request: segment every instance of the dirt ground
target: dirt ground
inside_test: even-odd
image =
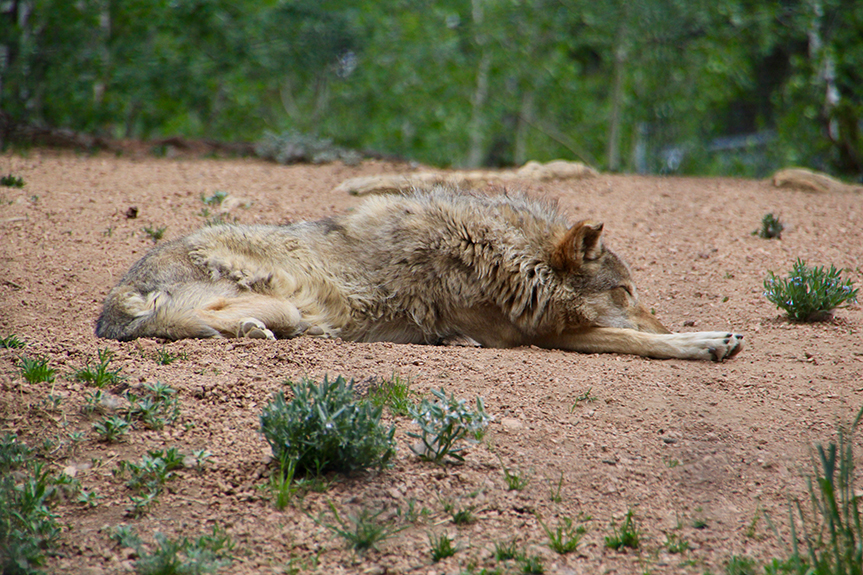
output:
[[[747,556],[762,562],[786,554],[788,496],[803,496],[811,446],[835,438],[838,421],[848,421],[863,403],[863,312],[859,305],[837,311],[832,322],[791,324],[762,295],[766,271],[787,272],[798,256],[815,265],[835,265],[859,286],[863,277],[863,196],[852,194],[818,194],[776,189],[767,181],[603,175],[586,180],[522,183],[530,194],[557,199],[570,218],[605,221],[606,243],[631,264],[643,302],[673,331],[730,330],[745,334],[746,350],[724,363],[647,359],[625,355],[590,355],[526,348],[508,350],[355,343],[307,338],[290,340],[106,341],[95,338],[94,324],[107,291],[154,243],[143,228],[165,228],[164,239],[177,237],[205,224],[204,199],[220,191],[239,200],[225,218],[246,223],[285,223],[349,210],[363,199],[332,191],[346,178],[408,168],[371,160],[358,166],[282,166],[249,159],[152,158],[30,150],[27,154],[0,154],[0,173],[23,177],[24,188],[0,187],[0,338],[14,334],[27,344],[23,349],[0,349],[0,430],[38,447],[50,438],[46,456],[55,470],[74,475],[84,491],[99,497],[91,507],[71,497],[55,508],[64,529],[57,552],[47,560],[49,573],[123,573],[132,571],[136,553],[116,546],[108,536],[117,525],[128,524],[148,543],[156,531],[171,537],[204,535],[216,524],[226,528],[236,546],[232,573],[456,573],[496,569],[515,574],[517,565],[494,559],[495,544],[512,542],[543,561],[546,573],[720,573],[731,556]],[[417,428],[406,418],[386,419],[397,426],[398,453],[393,467],[350,477],[334,476],[326,493],[310,492],[283,511],[276,510],[267,487],[271,453],[259,430],[261,410],[286,381],[327,375],[359,379],[398,376],[421,395],[439,387],[471,402],[479,395],[494,418],[483,443],[468,450],[464,465],[435,466],[412,455],[406,433]],[[81,413],[90,387],[70,375],[106,348],[131,387],[159,381],[178,390],[181,417],[159,432],[137,427],[120,443],[101,443],[92,425],[100,417]],[[140,462],[147,450],[171,448],[212,453],[204,472],[181,469],[149,512],[140,518],[126,516],[131,491],[115,472],[120,461]],[[331,502],[346,516],[367,507],[405,528],[363,556],[346,548],[344,540],[313,520]],[[552,528],[567,517],[588,528],[577,551],[561,556],[550,550],[537,514]],[[642,534],[640,550],[613,551],[603,540],[631,509]],[[18,368],[20,355],[47,358],[57,374],[54,384],[25,383]],[[781,240],[765,240],[751,234],[770,211],[787,224]],[[431,561],[429,536],[452,536],[458,553],[437,563]],[[473,508],[474,522],[457,526],[443,507]],[[507,491],[503,468],[530,478],[523,491]],[[159,365],[154,358],[163,349],[181,358],[169,365]],[[668,538],[687,541],[688,551],[669,553]],[[428,511],[405,521],[409,505]],[[783,540],[776,539],[764,516],[776,523]],[[73,432],[85,433],[81,442],[68,439]]]

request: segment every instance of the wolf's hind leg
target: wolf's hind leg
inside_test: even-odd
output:
[[[303,332],[304,327],[299,310],[289,301],[257,294],[245,294],[234,297],[219,298],[211,302],[203,308],[195,310],[201,321],[226,337],[244,337],[268,339],[293,337]]]

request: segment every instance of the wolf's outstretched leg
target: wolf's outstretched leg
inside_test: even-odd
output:
[[[590,353],[628,353],[648,357],[663,359],[673,358],[721,361],[737,355],[744,348],[742,335],[725,332],[698,332],[659,334],[648,333],[630,329],[593,327],[577,332],[545,337],[536,343],[541,346]]]

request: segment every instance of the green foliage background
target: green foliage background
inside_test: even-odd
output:
[[[652,0],[593,2],[577,0],[139,0],[13,0],[0,7],[0,103],[6,125],[22,123],[66,128],[116,137],[148,138],[178,135],[253,142],[267,132],[293,132],[327,138],[344,147],[388,153],[432,164],[462,166],[519,164],[529,159],[577,158],[601,168],[624,171],[762,175],[780,166],[804,165],[857,178],[863,173],[859,135],[863,100],[863,3],[852,0]]]

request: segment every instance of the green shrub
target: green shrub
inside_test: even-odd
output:
[[[787,313],[792,320],[808,322],[830,319],[832,310],[857,301],[858,290],[852,287],[852,282],[841,278],[839,270],[831,265],[828,271],[822,267],[808,268],[804,261],[798,258],[787,278],[777,278],[771,270],[764,281],[765,297]]]
[[[283,393],[277,393],[272,402],[265,407],[261,416],[261,431],[272,449],[275,458],[281,462],[283,470],[292,464],[297,473],[319,475],[327,471],[348,472],[385,466],[395,451],[394,426],[387,430],[380,422],[382,409],[365,400],[357,400],[353,391],[353,380],[349,384],[340,376],[331,382],[326,376],[320,385],[308,380],[291,386],[295,398],[287,403]]]
[[[432,402],[425,397],[420,405],[411,408],[411,415],[415,422],[421,429],[420,433],[409,432],[408,436],[420,440],[420,445],[411,447],[413,451],[424,459],[440,463],[448,457],[461,461],[465,458],[459,453],[466,448],[456,444],[471,435],[481,434],[492,418],[486,414],[481,397],[477,399],[477,411],[469,410],[464,400],[456,399],[453,394],[448,399],[443,389],[431,391],[438,401]]]
[[[373,512],[364,508],[353,515],[348,515],[346,520],[341,517],[334,503],[330,501],[329,506],[336,523],[327,523],[320,519],[317,522],[331,530],[335,534],[343,538],[348,547],[360,552],[364,552],[371,549],[375,549],[377,544],[407,527],[396,527],[383,522],[378,519],[383,511]]]
[[[152,552],[148,551],[139,538],[128,528],[119,530],[111,537],[121,545],[130,546],[135,549],[139,557],[134,564],[135,573],[142,575],[194,575],[217,572],[233,563],[232,553],[234,544],[223,528],[215,525],[211,535],[204,535],[195,540],[190,540],[185,537],[173,540],[160,533],[154,535],[156,547]]]

